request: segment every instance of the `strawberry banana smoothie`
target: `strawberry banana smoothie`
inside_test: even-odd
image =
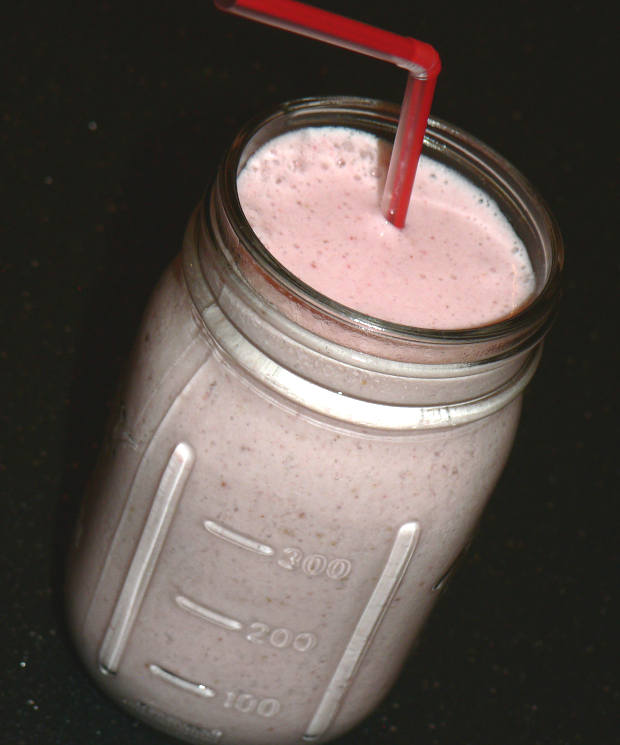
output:
[[[406,230],[398,232],[378,213],[385,145],[373,137],[378,128],[393,137],[398,112],[384,104],[355,99],[319,100],[288,103],[263,122],[243,130],[226,157],[211,193],[190,220],[181,256],[166,271],[147,308],[115,416],[79,521],[68,571],[67,598],[69,621],[78,651],[93,677],[119,704],[143,720],[190,743],[230,745],[288,745],[331,740],[356,724],[386,695],[459,553],[464,549],[508,455],[518,422],[522,391],[536,369],[542,337],[549,324],[561,249],[548,217],[514,170],[464,133],[437,122],[428,127],[441,159],[429,148],[421,164]],[[485,193],[445,166],[446,160],[480,177]],[[297,114],[319,128],[288,133]],[[339,119],[340,106],[355,130],[323,127]],[[461,153],[473,153],[469,167]]]
[[[372,135],[343,128],[324,127],[301,130],[277,137],[255,153],[238,178],[241,205],[258,238],[290,272],[327,297],[376,318],[411,326],[436,329],[458,329],[484,325],[511,314],[531,296],[535,286],[527,250],[490,197],[451,169],[424,156],[419,164],[407,222],[403,230],[395,228],[382,216],[379,205],[387,164],[382,143]]]

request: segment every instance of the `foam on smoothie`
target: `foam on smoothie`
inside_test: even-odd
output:
[[[279,262],[310,287],[346,306],[376,318],[422,328],[451,329],[480,326],[513,314],[534,292],[534,277],[527,251],[495,202],[455,171],[423,155],[420,160],[406,226],[400,231],[383,217],[379,206],[389,160],[389,147],[375,136],[348,128],[324,127],[293,131],[269,141],[251,157],[238,178],[238,192],[244,212],[258,238]]]

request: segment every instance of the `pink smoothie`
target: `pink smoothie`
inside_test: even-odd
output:
[[[381,319],[412,326],[436,329],[453,329],[480,326],[510,315],[532,295],[535,281],[526,250],[504,216],[489,197],[450,168],[423,156],[420,161],[406,227],[399,231],[382,216],[379,206],[389,155],[385,145],[372,135],[344,128],[324,127],[294,131],[274,139],[254,154],[238,178],[238,192],[243,209],[258,238],[287,269],[312,288],[346,306]]]
[[[180,258],[166,271],[147,308],[128,375],[75,537],[67,590],[69,621],[77,647],[93,678],[121,705],[150,723],[197,745],[295,745],[327,742],[358,723],[386,694],[435,601],[443,579],[471,535],[508,455],[519,419],[521,393],[537,364],[537,351],[526,348],[490,360],[427,364],[369,354],[333,335],[316,333],[280,313],[244,276],[254,265],[233,238],[215,236],[228,217],[226,202],[214,191],[212,208],[193,214]],[[533,280],[524,249],[493,203],[454,173],[423,159],[405,232],[396,230],[379,215],[383,146],[371,137],[345,130],[322,130],[273,140],[249,162],[238,183],[247,218],[270,251],[306,283],[346,305],[395,322],[446,328],[476,325],[513,313],[532,293]],[[249,260],[233,265],[232,250]]]

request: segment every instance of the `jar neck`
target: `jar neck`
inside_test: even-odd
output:
[[[517,396],[534,372],[543,336],[549,328],[558,298],[562,251],[561,240],[552,218],[524,178],[496,154],[466,134],[442,122],[431,120],[425,142],[425,153],[458,170],[495,199],[528,250],[536,279],[536,294],[529,303],[506,321],[463,331],[424,330],[390,323],[353,311],[312,290],[281,266],[257,239],[241,210],[236,185],[237,175],[254,152],[268,140],[284,132],[306,126],[344,126],[366,131],[388,140],[396,133],[398,109],[377,101],[341,98],[304,100],[283,105],[265,119],[249,124],[236,138],[219,171],[213,189],[194,214],[185,239],[185,274],[197,313],[220,349],[249,375],[291,400],[344,416],[351,414],[356,423],[387,420],[387,412],[360,413],[353,399],[372,405],[425,409],[403,414],[408,421],[434,421],[431,409],[452,406],[451,423],[483,416]],[[396,422],[402,414],[393,411],[389,421]],[[327,389],[329,401],[321,398]]]
[[[532,299],[513,316],[495,323],[467,330],[447,331],[414,328],[377,319],[343,306],[307,286],[275,260],[254,234],[241,208],[237,192],[237,177],[247,161],[265,142],[282,133],[309,126],[343,126],[368,132],[392,142],[397,128],[399,109],[374,99],[338,98],[303,99],[282,105],[266,117],[248,124],[236,137],[219,170],[208,206],[203,204],[204,227],[218,247],[218,271],[241,278],[240,292],[272,309],[302,330],[341,347],[387,360],[425,364],[458,365],[496,361],[531,348],[541,340],[552,322],[560,290],[560,274],[563,258],[562,243],[557,226],[540,198],[521,174],[499,155],[465,132],[438,120],[429,120],[423,153],[459,172],[494,199],[527,249],[534,272],[536,285]]]

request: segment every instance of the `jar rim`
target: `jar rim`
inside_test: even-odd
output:
[[[561,274],[564,258],[563,244],[559,228],[544,201],[527,179],[513,165],[487,145],[460,128],[436,118],[429,118],[423,152],[434,157],[461,159],[489,185],[504,197],[505,206],[510,205],[531,235],[531,240],[539,242],[539,263],[536,293],[511,315],[483,325],[461,329],[432,329],[405,325],[374,317],[339,303],[306,284],[276,260],[256,236],[244,214],[237,191],[237,177],[250,156],[265,142],[283,132],[309,126],[343,126],[370,131],[388,140],[394,138],[400,109],[396,105],[374,99],[343,96],[302,98],[286,102],[251,120],[236,135],[219,169],[215,187],[235,234],[236,242],[250,258],[254,266],[268,283],[279,285],[283,295],[306,308],[310,316],[319,316],[368,336],[381,337],[392,345],[415,344],[430,347],[468,347],[472,360],[497,359],[533,346],[543,337],[552,322],[561,290]],[[229,256],[235,269],[239,273],[239,261]],[[295,321],[301,315],[296,310]]]

